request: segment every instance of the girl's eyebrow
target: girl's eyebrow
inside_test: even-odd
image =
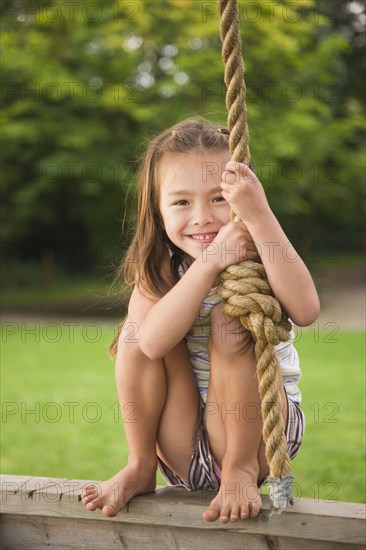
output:
[[[189,191],[185,190],[173,190],[167,193],[168,196],[175,195],[189,195]]]
[[[178,190],[174,190],[174,189],[167,193],[168,196],[175,195],[173,196],[180,195],[190,195],[191,193],[190,191],[182,189],[182,190],[176,189]],[[218,192],[221,193],[222,191],[221,187],[218,186],[211,189],[207,190],[207,194],[213,194]]]

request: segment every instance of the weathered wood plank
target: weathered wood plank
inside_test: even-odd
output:
[[[261,535],[242,534],[233,532],[219,531],[215,529],[202,531],[190,528],[177,528],[153,525],[143,525],[136,528],[135,524],[113,522],[89,521],[91,520],[35,516],[5,515],[2,520],[0,550],[48,550],[52,548],[59,550],[174,550],[310,550],[348,550],[348,545],[338,543],[312,540],[309,547],[309,540],[290,538],[283,538]],[[354,545],[351,550],[364,550],[364,545]]]
[[[114,518],[105,518],[100,511],[88,512],[80,501],[80,489],[91,481],[48,478],[36,478],[1,475],[1,508],[5,528],[9,533],[9,524],[15,525],[17,516],[22,518],[17,529],[23,531],[24,517],[28,517],[29,532],[42,533],[38,528],[40,523],[55,526],[57,522],[72,521],[87,522],[87,529],[108,530],[112,533],[119,529],[133,531],[139,540],[148,529],[171,534],[178,532],[183,541],[187,529],[195,533],[196,540],[225,536],[233,539],[233,545],[226,547],[235,549],[236,540],[250,539],[252,546],[247,547],[260,549],[292,548],[283,544],[288,540],[305,541],[302,545],[296,543],[296,548],[306,548],[310,541],[313,549],[315,541],[334,549],[337,545],[363,548],[366,540],[365,525],[365,506],[360,504],[333,502],[315,502],[309,499],[299,499],[295,506],[279,515],[269,519],[268,514],[269,503],[268,497],[264,497],[263,509],[259,517],[223,525],[218,522],[208,523],[202,520],[202,514],[213,494],[207,491],[191,493],[179,488],[163,488],[151,494],[134,498],[125,509]],[[168,548],[175,548],[172,544]],[[206,548],[215,548],[211,545]]]

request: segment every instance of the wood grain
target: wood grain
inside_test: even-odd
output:
[[[138,550],[142,548],[212,550],[216,549],[285,550],[304,550],[310,547],[314,550],[340,550],[348,548],[360,550],[365,548],[365,505],[340,502],[315,502],[310,499],[299,499],[294,506],[276,517],[268,518],[269,497],[263,496],[263,509],[258,517],[227,524],[203,522],[202,514],[214,494],[210,491],[198,491],[191,493],[181,488],[161,488],[151,494],[136,497],[114,518],[105,518],[99,509],[90,513],[79,500],[82,486],[92,481],[1,475],[1,548],[23,550],[50,548],[58,549],[106,549],[113,548]]]

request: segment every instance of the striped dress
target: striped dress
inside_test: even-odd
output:
[[[210,377],[210,365],[208,349],[208,341],[211,330],[217,330],[219,327],[213,327],[210,321],[210,315],[213,307],[223,300],[217,293],[216,289],[213,289],[206,297],[192,326],[185,338],[196,382],[203,402],[206,403],[209,379]],[[301,393],[297,385],[301,376],[298,354],[294,346],[294,331],[291,329],[291,335],[289,340],[276,346],[276,350],[278,357],[282,374],[284,386],[288,398],[301,405]],[[181,276],[185,273],[180,271]]]

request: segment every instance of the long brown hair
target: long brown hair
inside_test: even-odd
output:
[[[225,128],[198,117],[183,121],[167,129],[155,137],[150,143],[143,160],[139,174],[138,188],[137,225],[134,237],[119,269],[119,275],[133,288],[136,284],[152,295],[163,296],[172,286],[161,276],[161,264],[168,245],[172,251],[171,262],[173,281],[178,281],[178,265],[187,259],[185,254],[171,243],[165,232],[159,208],[160,188],[159,168],[164,155],[168,153],[188,153],[194,151],[216,151],[229,150],[229,131]],[[110,346],[111,355],[116,354],[118,338],[118,334]]]

